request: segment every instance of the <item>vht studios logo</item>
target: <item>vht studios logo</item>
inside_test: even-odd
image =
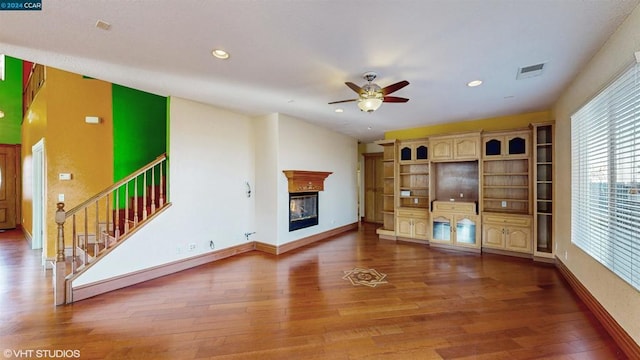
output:
[[[12,10],[21,11],[37,11],[42,10],[42,0],[9,0],[11,1],[4,0],[0,0],[0,10],[9,11],[14,11]]]
[[[18,359],[23,358],[32,359],[36,358],[49,359],[54,359],[58,358],[62,359],[67,358],[80,358],[80,350],[70,350],[72,349],[64,350],[36,349],[5,349],[3,353],[5,359],[11,359],[13,358]]]

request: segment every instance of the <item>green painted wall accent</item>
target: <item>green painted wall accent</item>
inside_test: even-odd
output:
[[[167,98],[118,85],[112,84],[114,164],[114,183],[125,177],[167,151]]]
[[[22,60],[16,59],[5,55],[5,80],[0,82],[0,108],[5,114],[4,118],[0,118],[0,144],[21,144],[21,125],[23,116],[22,111]]]

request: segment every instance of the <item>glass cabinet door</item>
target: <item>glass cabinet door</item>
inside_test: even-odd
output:
[[[456,243],[470,245],[476,245],[477,243],[476,223],[477,222],[465,217],[463,218],[456,219]]]
[[[434,217],[432,221],[433,233],[432,239],[438,241],[451,241],[451,219],[441,216],[437,216],[439,217]]]

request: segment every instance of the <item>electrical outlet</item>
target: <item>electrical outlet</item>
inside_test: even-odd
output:
[[[568,257],[568,253],[565,249],[564,254],[564,258],[566,261]]]
[[[181,254],[182,253],[182,249],[181,246],[177,246],[176,248],[176,252],[177,254]]]
[[[501,207],[506,208],[507,206],[507,201],[502,201],[501,203]]]
[[[194,243],[190,243],[188,246],[188,250],[190,251],[194,251],[196,248],[196,244]]]

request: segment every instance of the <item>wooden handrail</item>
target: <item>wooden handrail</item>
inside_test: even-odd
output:
[[[73,208],[66,212],[66,218],[68,218],[84,208],[117,189],[153,167],[158,164],[162,162],[166,159],[166,153],[159,156],[154,160],[130,175],[117,182],[93,196],[82,203]]]

